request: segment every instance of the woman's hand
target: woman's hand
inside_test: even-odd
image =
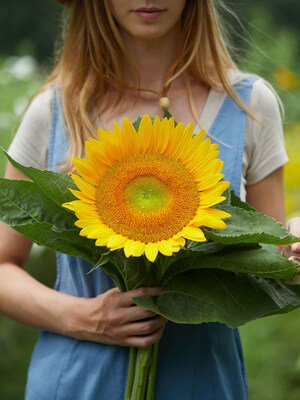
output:
[[[299,242],[292,244],[293,245],[284,246],[282,253],[285,257],[291,260],[298,261],[300,264],[300,239]],[[300,237],[300,217],[296,217],[289,220],[286,225],[288,232],[296,236]]]
[[[282,251],[282,255],[290,260],[292,260],[296,261],[300,264],[300,240],[299,242],[289,245],[283,247]],[[286,225],[288,232],[296,236],[300,237],[300,217],[296,217],[289,220]],[[300,284],[300,272],[299,270],[298,276],[292,281],[289,281],[285,283],[292,284]]]
[[[167,320],[164,318],[150,311],[144,310],[133,303],[133,297],[140,297],[155,296],[161,294],[163,290],[162,288],[140,288],[126,292],[120,292],[118,288],[114,288],[94,298],[88,299],[81,299],[81,305],[78,309],[80,315],[78,314],[79,320],[78,331],[70,334],[79,339],[119,345],[124,346],[132,346],[145,348],[158,341],[161,337]]]

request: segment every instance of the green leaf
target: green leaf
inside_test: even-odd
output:
[[[16,225],[39,222],[47,222],[55,226],[59,229],[74,228],[74,223],[76,219],[75,215],[64,208],[58,205],[43,193],[40,189],[34,182],[19,180],[11,180],[0,178],[0,217],[1,221],[8,225]]]
[[[149,287],[156,286],[157,284],[154,268],[148,268],[148,260],[144,256],[138,257],[133,257],[125,258],[123,251],[118,252],[119,258],[119,264],[123,271],[123,273],[127,287],[127,290],[132,290],[139,287]]]
[[[133,126],[138,133],[139,126],[142,118],[140,117],[138,117],[134,123],[133,121]]]
[[[221,204],[223,206],[232,204],[231,203],[231,196],[234,195],[234,191],[231,191],[230,188],[227,188],[225,192],[224,192],[222,196],[225,197],[225,201],[224,199]],[[218,208],[218,206],[214,207],[212,208]]]
[[[226,246],[225,244],[211,241],[201,242],[197,242],[187,240],[187,247],[188,251],[197,252],[197,254],[201,253],[208,254],[212,253],[216,253],[221,250]],[[187,254],[187,251],[183,250],[179,252],[185,251]]]
[[[133,121],[133,126],[137,132],[138,132],[138,131],[142,117],[138,117],[134,123]],[[155,119],[154,117],[150,117],[152,122],[153,125]]]
[[[281,223],[277,222],[276,220],[256,211],[249,211],[240,207],[230,206],[220,206],[218,208],[231,214],[231,217],[225,220],[227,226],[226,229],[204,229],[205,236],[209,239],[218,242],[230,244],[243,242],[246,243],[259,243],[283,245],[294,243],[300,239],[288,233]]]
[[[88,273],[89,274],[91,273],[98,268],[102,267],[103,266],[109,262],[114,255],[112,251],[107,250],[106,252],[101,254],[100,258],[95,264],[93,267]]]
[[[68,230],[57,230],[51,224],[44,222],[37,222],[23,225],[12,226],[12,228],[21,233],[37,244],[44,246],[52,250],[67,254],[73,256],[81,257],[94,264],[98,261],[104,248],[96,247],[94,241],[85,237],[79,236],[79,229],[76,228]]]
[[[214,269],[208,270],[207,269],[186,272],[174,278],[167,286],[164,292],[159,296],[143,298],[134,298],[135,303],[142,308],[155,312],[176,323],[198,324],[204,322],[221,322],[230,327],[237,327],[255,319],[270,315],[284,313],[299,307],[300,303],[300,286],[287,286],[279,280],[265,279],[248,274],[242,274]]]
[[[20,164],[14,160],[4,151],[5,155],[14,167],[18,169],[22,172],[29,178],[36,183],[38,187],[42,190],[44,194],[52,199],[56,203],[60,205],[66,202],[71,201],[75,199],[74,195],[67,188],[76,189],[77,188],[70,175],[68,174],[45,170],[44,171],[31,167],[26,167]]]
[[[172,114],[169,112],[167,108],[163,107],[162,106],[163,114],[163,118],[165,118],[165,117],[169,119],[172,118]]]
[[[238,249],[230,246],[216,253],[206,254],[202,254],[199,256],[180,259],[172,264],[167,270],[162,279],[162,286],[165,286],[176,275],[181,274],[186,271],[204,268],[218,269],[242,273],[254,274],[261,277],[288,280],[293,280],[298,272],[297,263],[289,260],[282,256],[275,246],[265,245],[264,248],[244,248]],[[273,251],[275,247],[276,252]]]
[[[14,229],[23,234],[36,243],[47,247],[53,250],[62,252],[70,255],[82,257],[93,263],[98,261],[103,251],[108,249],[96,247],[94,240],[88,239],[79,235],[80,229],[75,226],[76,217],[66,209],[58,205],[48,197],[44,193],[33,181],[11,180],[0,178],[0,220]]]
[[[114,282],[119,289],[123,292],[127,290],[127,287],[125,282],[125,278],[123,272],[123,264],[121,264],[121,269],[120,266],[116,261],[115,263],[116,259],[117,252],[114,252],[108,251],[102,255],[100,259],[96,264],[95,266],[90,272],[99,267],[101,267]]]
[[[230,192],[230,204],[233,206],[235,206],[243,209],[249,211],[255,211],[255,212],[257,211],[246,202],[244,202],[237,196],[236,196],[234,191],[232,189]],[[222,202],[222,205],[226,204],[224,203],[226,202]],[[230,190],[230,187],[229,189],[226,190]]]

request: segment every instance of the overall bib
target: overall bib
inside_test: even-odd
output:
[[[231,329],[221,323],[204,323],[197,325],[184,325],[168,322],[159,346],[155,393],[154,400],[247,400],[247,381],[238,329]],[[25,400],[123,400],[127,377],[129,354],[129,348],[78,340],[49,332],[42,331],[35,347],[29,368]],[[219,141],[220,158],[224,161],[224,179],[231,182],[231,187],[239,196],[240,190],[246,121],[246,114],[227,96],[218,114],[210,131],[211,135]],[[87,261],[58,253],[57,258],[57,277],[55,289],[61,292],[80,297],[94,297],[114,287],[112,280],[99,268],[88,275],[91,266]],[[52,104],[52,117],[48,159],[48,168],[55,168],[64,157],[68,148],[69,138],[64,126],[61,110],[54,89]],[[247,106],[254,79],[246,78],[235,86],[242,100]]]

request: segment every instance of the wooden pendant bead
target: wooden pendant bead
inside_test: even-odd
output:
[[[159,100],[159,105],[162,109],[163,107],[167,109],[170,107],[170,101],[168,97],[161,97]]]

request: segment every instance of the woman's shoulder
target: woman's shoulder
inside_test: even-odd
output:
[[[49,119],[51,114],[52,91],[52,87],[48,87],[44,89],[43,89],[39,92],[38,92],[30,103],[25,113],[23,120],[28,119],[28,118],[33,119],[37,122],[38,121],[42,122],[45,119]]]
[[[51,121],[51,109],[52,93],[51,86],[39,92],[30,103],[23,117],[19,127],[8,151],[12,158],[24,165],[31,166],[42,169],[46,168],[47,160],[47,153],[49,141]]]
[[[250,95],[248,107],[255,113],[265,116],[269,116],[275,113],[277,114],[279,110],[279,105],[280,101],[278,96],[274,88],[266,80],[261,77],[257,75],[253,74],[241,73],[237,72],[235,73],[231,73],[230,79],[233,85],[235,86],[242,82],[246,82],[252,87]]]

